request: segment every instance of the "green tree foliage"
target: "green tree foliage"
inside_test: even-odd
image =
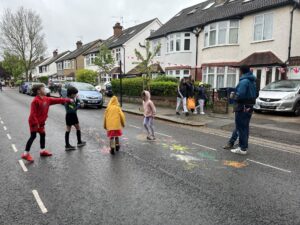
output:
[[[9,74],[15,81],[21,78],[22,75],[25,71],[22,60],[18,56],[10,54],[11,53],[5,52],[3,57],[4,59],[2,62],[2,66]]]
[[[38,80],[42,83],[46,84],[47,85],[48,84],[48,80],[49,80],[48,76],[41,76],[43,77],[39,77]]]
[[[94,85],[96,84],[96,80],[97,80],[98,73],[94,71],[86,69],[81,69],[76,72],[76,80],[77,82],[81,82],[88,83]]]
[[[110,49],[105,45],[104,44],[100,46],[99,53],[95,59],[95,60],[94,64],[98,66],[101,74],[109,74],[109,73],[113,68],[115,64],[115,61],[112,54]]]
[[[161,49],[161,45],[156,46],[152,53],[150,43],[148,40],[145,47],[146,52],[144,56],[139,50],[135,49],[135,54],[139,63],[137,67],[140,73],[142,73],[142,74],[144,78],[143,89],[151,90],[150,89],[150,81],[152,77],[153,69],[152,62],[154,58],[160,50]]]

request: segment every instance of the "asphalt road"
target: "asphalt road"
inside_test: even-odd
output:
[[[29,136],[27,119],[32,98],[18,93],[14,90],[5,90],[0,96],[0,225],[41,225],[45,224],[58,225],[96,224],[157,225],[215,225],[254,225],[259,224],[300,225],[300,164],[300,153],[285,152],[279,145],[277,149],[264,148],[259,145],[251,145],[249,156],[237,156],[220,148],[227,140],[226,138],[205,133],[200,129],[193,129],[155,120],[158,141],[147,143],[142,127],[142,117],[127,115],[127,124],[122,141],[122,151],[115,156],[111,156],[108,151],[108,144],[103,127],[103,110],[85,109],[78,112],[83,132],[83,139],[89,143],[83,149],[68,153],[64,151],[64,107],[60,105],[51,107],[46,129],[47,135],[47,146],[54,154],[53,158],[42,159],[38,156],[38,139],[33,145],[32,154],[35,159],[35,164],[20,163],[20,157]],[[73,144],[76,140],[74,130],[71,135]]]

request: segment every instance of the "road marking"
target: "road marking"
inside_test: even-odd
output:
[[[283,172],[290,173],[293,171],[291,171],[277,167],[267,164],[266,164],[256,161],[249,159],[246,160],[260,165],[261,165],[272,168],[278,170],[282,171]]]
[[[28,172],[28,170],[25,165],[23,161],[21,160],[19,160],[19,163],[24,172]]]
[[[141,127],[138,127],[133,125],[129,125],[130,127],[138,129],[141,129]]]
[[[4,125],[3,128],[6,132],[7,128],[6,125],[5,127]]]
[[[16,148],[15,144],[12,144],[12,149],[13,147],[14,152],[18,152],[17,148]]]
[[[1,120],[1,124],[4,124],[3,120],[2,122]]]
[[[172,136],[165,134],[157,132],[155,132],[156,134],[170,138],[172,138]]]
[[[213,151],[217,151],[218,150],[207,146],[206,146],[195,143],[192,143],[193,145],[205,148]]]
[[[48,211],[45,206],[40,197],[37,191],[38,190],[32,190],[33,196],[34,194],[35,199],[37,202],[37,203],[39,206],[43,214],[47,213]]]
[[[10,134],[7,134],[8,139],[11,140],[11,138]]]

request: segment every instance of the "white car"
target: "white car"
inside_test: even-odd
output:
[[[255,104],[254,109],[257,112],[265,111],[284,112],[293,112],[295,115],[300,116],[300,80],[282,80],[271,83],[261,90]]]

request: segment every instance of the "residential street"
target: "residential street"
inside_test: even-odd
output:
[[[258,135],[251,139],[248,156],[237,156],[222,148],[233,125],[227,124],[226,131],[212,127],[192,127],[156,120],[155,125],[157,140],[153,142],[146,141],[146,135],[142,128],[142,117],[126,113],[127,124],[123,134],[121,152],[112,157],[109,153],[108,142],[103,126],[103,116],[104,110],[90,109],[79,110],[78,114],[83,133],[83,139],[88,143],[86,147],[72,152],[64,152],[65,110],[61,105],[51,106],[46,128],[46,147],[54,153],[52,158],[40,159],[39,154],[39,136],[35,142],[31,151],[35,160],[34,164],[20,163],[20,157],[29,136],[28,119],[31,97],[20,94],[15,89],[5,89],[0,95],[0,215],[0,225],[75,225],[79,224],[128,225],[197,225],[278,225],[300,225],[300,157],[299,134],[284,132],[286,139],[299,141],[290,143],[268,136],[268,140],[264,140],[264,136]],[[282,129],[290,129],[299,130],[296,125],[288,127],[282,125]],[[76,137],[74,129],[71,135],[71,142],[75,144]],[[257,120],[256,124],[263,125],[262,121]],[[257,130],[263,128],[256,125]],[[265,128],[261,133],[269,131]]]

